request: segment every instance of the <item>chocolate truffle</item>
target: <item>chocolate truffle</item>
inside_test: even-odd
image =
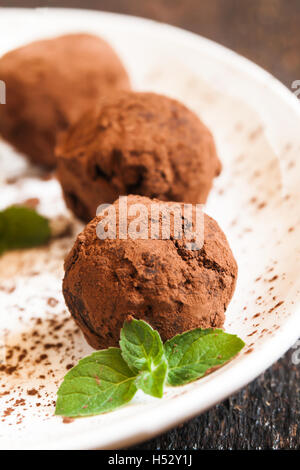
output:
[[[67,206],[80,218],[89,222],[96,214],[97,206],[102,203],[111,203],[121,195],[136,194],[166,200],[193,202],[205,202],[212,185],[213,178],[220,173],[221,167],[216,151],[212,134],[193,112],[177,101],[154,93],[128,92],[119,92],[101,100],[98,106],[88,112],[68,130],[57,147],[58,167],[58,177],[61,182]]]
[[[73,34],[51,39],[37,41],[9,52],[0,59],[0,79],[6,83],[6,106],[0,106],[0,134],[19,151],[27,155],[31,161],[49,168],[54,167],[56,163],[54,152],[57,134],[79,118],[81,114],[102,96],[118,89],[126,89],[130,88],[128,76],[118,57],[111,47],[101,38],[87,34]]]
[[[91,346],[97,349],[118,345],[120,330],[128,315],[144,320],[158,330],[163,340],[193,328],[222,327],[225,317],[225,311],[234,291],[237,277],[237,265],[224,234],[214,219],[204,214],[204,242],[199,249],[190,250],[186,236],[174,238],[174,230],[169,239],[155,238],[139,239],[132,236],[125,239],[119,232],[119,200],[112,205],[115,210],[115,216],[110,212],[103,212],[89,223],[78,237],[65,262],[65,274],[63,282],[63,292],[67,306]],[[138,196],[128,196],[127,211],[134,204],[138,203],[147,208],[148,214],[146,219],[147,229],[156,221],[160,227],[162,218],[152,219],[151,205],[160,201]],[[104,216],[107,230],[111,221],[116,227],[116,238],[99,238],[98,227]],[[134,219],[131,215],[127,220],[127,229]],[[173,203],[159,203],[170,207]],[[193,221],[196,209],[193,205]],[[181,209],[184,204],[176,203]]]

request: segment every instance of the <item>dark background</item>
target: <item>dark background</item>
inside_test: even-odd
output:
[[[97,9],[146,17],[178,26],[200,34],[216,41],[242,54],[265,68],[290,87],[293,80],[300,79],[300,0],[104,0],[26,1],[0,0],[0,6],[21,7],[65,7]],[[207,412],[185,424],[161,436],[134,447],[139,449],[300,449],[300,365],[296,366],[291,363],[292,350],[279,361],[252,383],[236,394]]]

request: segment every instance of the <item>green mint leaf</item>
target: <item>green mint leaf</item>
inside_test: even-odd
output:
[[[35,247],[46,243],[49,239],[51,234],[48,219],[40,215],[34,210],[26,207],[16,206],[12,206],[0,212],[0,253],[8,250]]]
[[[157,331],[153,330],[151,326],[142,320],[137,320],[133,318],[131,320],[125,321],[121,330],[120,338],[120,345],[123,357],[127,364],[134,372],[145,371],[150,372],[164,360],[163,356],[164,354],[163,344],[159,334]]]
[[[163,394],[163,390],[166,379],[168,367],[166,361],[164,361],[150,372],[148,371],[144,371],[139,374],[136,380],[136,386],[140,389],[145,393],[149,395],[153,396],[157,398],[162,398]]]
[[[167,381],[169,385],[174,386],[182,385],[202,377],[209,369],[223,364],[232,358],[244,347],[245,343],[237,336],[226,333],[222,330],[218,329],[209,329],[205,330],[199,329],[195,329],[174,337],[163,345],[168,364],[168,374]]]
[[[79,361],[78,365],[76,366],[67,373],[58,391],[55,414],[70,417],[74,417],[94,415],[109,411],[128,403],[134,396],[137,390],[135,383],[136,376],[127,365],[122,357],[121,352],[119,348],[111,348],[98,351]]]

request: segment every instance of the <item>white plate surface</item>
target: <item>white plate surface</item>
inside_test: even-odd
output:
[[[180,388],[168,388],[162,401],[139,394],[130,405],[114,412],[95,417],[80,419],[68,424],[53,415],[56,389],[68,367],[90,351],[65,309],[61,291],[62,265],[64,257],[72,245],[72,237],[55,241],[49,247],[7,254],[0,259],[0,330],[7,347],[6,372],[0,370],[0,448],[35,448],[60,449],[117,448],[145,440],[204,411],[251,381],[281,356],[300,337],[299,314],[299,297],[300,289],[299,260],[300,218],[299,214],[300,182],[300,107],[297,98],[270,75],[252,63],[219,45],[195,35],[169,26],[137,18],[89,11],[48,9],[26,10],[0,9],[0,54],[12,48],[35,39],[54,36],[66,32],[88,31],[105,37],[120,54],[137,89],[157,91],[176,97],[195,110],[213,131],[224,168],[222,174],[216,181],[206,209],[220,224],[227,235],[239,265],[239,278],[236,292],[227,312],[226,330],[240,335],[246,342],[246,348],[235,360],[204,379]],[[21,157],[0,141],[1,207],[33,197],[41,199],[38,210],[50,216],[66,212],[58,184],[54,179],[43,181],[34,169],[30,168]]]

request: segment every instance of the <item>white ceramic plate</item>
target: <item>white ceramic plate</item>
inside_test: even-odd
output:
[[[140,393],[130,405],[114,412],[95,417],[80,419],[68,424],[53,415],[56,389],[68,367],[90,351],[65,309],[61,293],[62,261],[72,244],[72,237],[54,241],[50,247],[7,254],[0,259],[0,325],[7,348],[6,372],[0,372],[0,448],[36,448],[58,449],[117,448],[145,440],[204,411],[248,383],[280,357],[300,337],[299,316],[299,250],[300,228],[299,207],[300,185],[300,132],[300,108],[296,97],[271,76],[253,64],[225,48],[193,34],[165,25],[137,18],[89,11],[48,9],[26,10],[0,9],[0,55],[9,49],[37,38],[49,37],[70,31],[87,31],[104,36],[115,47],[127,66],[135,88],[158,91],[179,98],[198,113],[213,131],[224,167],[222,174],[216,181],[206,211],[218,220],[228,237],[239,265],[239,279],[235,295],[227,312],[226,330],[240,335],[248,345],[236,359],[210,376],[186,386],[167,390],[162,400],[147,398]],[[23,159],[2,143],[0,147],[1,207],[36,196],[40,199],[39,210],[51,216],[66,212],[58,184],[54,179],[43,181]],[[6,179],[20,174],[24,175],[7,185]]]

